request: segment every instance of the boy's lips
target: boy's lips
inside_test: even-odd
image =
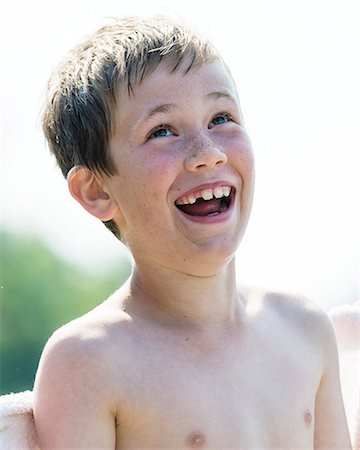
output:
[[[215,183],[199,186],[192,190],[187,192],[179,197],[175,202],[176,207],[190,218],[198,220],[199,219],[206,219],[218,217],[224,215],[230,208],[232,206],[236,190],[230,183],[221,181]]]

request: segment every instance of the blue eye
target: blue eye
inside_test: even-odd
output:
[[[159,126],[152,130],[149,134],[147,138],[150,139],[158,138],[163,137],[168,137],[173,135],[174,134],[170,127],[166,125],[159,125]]]
[[[212,118],[212,119],[209,125],[209,128],[213,128],[214,126],[221,125],[227,122],[231,121],[231,117],[226,113],[221,113]]]

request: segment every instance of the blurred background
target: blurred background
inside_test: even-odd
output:
[[[229,0],[225,2],[184,0],[180,2],[156,0],[103,0],[99,2],[84,0],[55,2],[35,0],[28,2],[14,0],[3,4],[1,16],[1,145],[0,154],[1,214],[0,254],[1,336],[1,393],[31,389],[42,348],[53,331],[64,323],[86,312],[113,292],[130,275],[131,265],[126,249],[99,222],[84,211],[68,194],[66,184],[48,151],[41,130],[41,113],[47,81],[51,73],[71,48],[96,29],[118,16],[161,14],[184,20],[211,39],[223,54],[236,81],[247,126],[255,151],[257,171],[257,184],[253,212],[245,238],[237,253],[239,283],[305,294],[327,310],[337,305],[354,302],[359,296],[359,146],[360,65],[359,54],[360,32],[360,9],[358,0]]]

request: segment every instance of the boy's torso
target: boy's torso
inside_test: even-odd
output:
[[[147,322],[139,318],[129,318],[107,329],[111,340],[111,364],[107,372],[116,396],[116,435],[117,449],[154,448],[218,448],[313,448],[315,396],[319,385],[322,371],[321,349],[313,326],[304,319],[302,308],[296,308],[289,302],[271,296],[267,299],[255,300],[256,307],[249,308],[241,326],[226,329],[213,326],[204,330],[192,327],[165,326]]]

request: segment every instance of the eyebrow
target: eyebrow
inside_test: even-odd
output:
[[[154,116],[160,113],[166,113],[173,112],[178,106],[174,103],[166,103],[157,105],[148,109],[144,115],[140,123],[145,123]],[[234,103],[237,103],[236,99],[229,93],[225,91],[214,91],[207,94],[205,98],[213,99],[217,100],[223,98],[228,99]]]
[[[237,102],[233,95],[225,91],[213,91],[206,95],[207,98],[211,98],[217,100],[223,98],[229,99],[230,100],[235,103],[237,103]]]
[[[147,121],[148,120],[153,116],[160,113],[168,113],[175,110],[177,106],[173,103],[164,103],[166,104],[161,104],[156,106],[149,109],[144,116],[145,116],[143,121]]]

